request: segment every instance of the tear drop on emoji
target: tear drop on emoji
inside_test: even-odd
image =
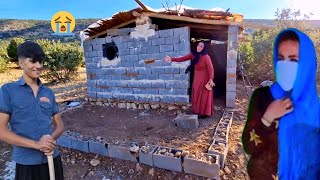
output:
[[[75,26],[75,20],[72,14],[66,11],[59,11],[52,17],[51,21],[51,25],[52,29],[55,33],[56,34],[69,34],[74,30]]]

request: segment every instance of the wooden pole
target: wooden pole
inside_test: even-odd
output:
[[[55,180],[55,173],[53,159],[52,155],[48,156],[47,155],[48,164],[50,179],[51,180]]]

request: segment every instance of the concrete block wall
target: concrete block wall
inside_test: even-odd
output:
[[[119,29],[114,29],[107,32],[109,36],[85,41],[83,45],[86,65],[87,69],[87,89],[88,97],[95,99],[99,98],[137,102],[151,102],[176,103],[185,104],[189,102],[188,88],[189,86],[189,74],[185,74],[185,66],[176,67],[169,63],[163,62],[164,57],[167,55],[176,57],[190,52],[190,30],[187,26],[180,28],[155,31],[155,36],[149,37],[147,41],[143,38],[136,39],[129,36],[133,28]],[[106,63],[107,59],[103,57],[103,44],[114,41],[119,49],[119,58]],[[151,64],[145,64],[144,60],[155,57],[155,62]]]
[[[227,70],[226,91],[226,107],[230,107],[231,108],[235,107],[236,89],[236,73],[237,57],[238,37],[238,26],[229,26],[228,33],[228,43],[227,62]]]

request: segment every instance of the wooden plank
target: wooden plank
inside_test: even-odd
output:
[[[149,11],[147,7],[139,0],[135,0],[140,6],[143,10],[148,11]]]
[[[242,26],[243,24],[244,23],[234,22],[218,20],[200,19],[193,18],[184,16],[171,15],[163,14],[148,12],[142,12],[142,15],[148,16],[150,17],[166,19],[182,21],[197,23],[205,24],[218,25],[227,25],[227,26],[231,25],[235,25]]]
[[[128,21],[120,24],[116,26],[109,28],[101,32],[94,35],[90,36],[87,40],[93,39],[97,37],[106,33],[107,33],[107,30],[110,29],[118,29],[125,26],[130,24],[136,21],[135,20],[135,19]]]

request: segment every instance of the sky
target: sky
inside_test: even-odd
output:
[[[74,19],[91,18],[107,18],[120,11],[126,11],[138,7],[137,3],[133,0],[0,0],[0,19],[4,18],[15,19],[27,19],[46,20],[50,20],[55,13],[59,11],[67,11],[74,15]],[[312,12],[314,15],[310,18],[320,20],[320,11],[316,11],[319,6],[317,0],[241,0],[243,1],[235,0],[184,0],[183,5],[195,8],[204,9],[211,9],[217,7],[224,9],[230,8],[229,12],[243,14],[245,19],[275,19],[274,15],[277,8],[281,9],[285,8],[300,9],[302,12],[307,13]],[[140,0],[146,5],[154,9],[162,8],[162,3],[168,2],[170,7],[174,6],[176,1],[178,5],[181,0]]]

